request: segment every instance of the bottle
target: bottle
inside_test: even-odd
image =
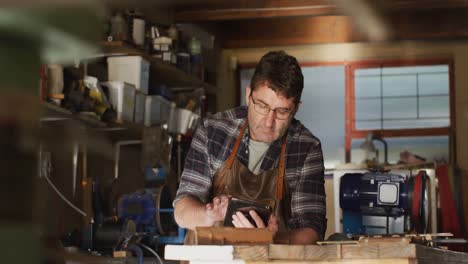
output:
[[[117,12],[111,19],[111,35],[113,40],[118,41],[123,41],[127,39],[128,30],[127,27],[126,22],[124,18],[120,12]]]
[[[196,38],[192,37],[189,43],[189,51],[191,55],[191,74],[197,77],[201,80],[203,80],[203,66],[201,52],[201,45],[200,41]]]

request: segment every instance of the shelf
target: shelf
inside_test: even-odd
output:
[[[207,94],[216,94],[216,87],[201,80],[191,75],[187,74],[173,65],[165,62],[146,53],[143,50],[121,41],[115,41],[111,42],[99,42],[105,56],[130,55],[140,55],[151,63],[151,76],[155,76],[157,83],[160,79],[165,84],[169,86],[190,87],[204,87]]]
[[[94,116],[82,113],[77,113],[75,114],[68,110],[59,106],[46,102],[42,102],[43,112],[43,116],[41,117],[41,121],[67,120],[68,119],[73,120],[77,120],[81,122],[89,127],[96,128],[104,128],[109,125],[101,121]]]
[[[100,121],[97,116],[84,113],[73,113],[70,111],[54,104],[46,102],[42,102],[42,113],[41,122],[77,122],[82,125],[87,129],[96,133],[109,133],[109,138],[114,141],[141,139],[142,134],[145,127],[143,125],[132,123],[108,123]]]

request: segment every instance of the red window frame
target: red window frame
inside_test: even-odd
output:
[[[345,74],[346,86],[345,95],[345,162],[351,162],[351,144],[353,139],[361,139],[366,137],[369,132],[379,133],[383,138],[398,137],[425,136],[439,136],[448,135],[451,147],[455,141],[455,109],[454,68],[453,59],[449,58],[436,58],[434,59],[408,59],[386,60],[378,60],[351,62],[346,65]],[[449,67],[449,91],[450,113],[450,127],[429,128],[407,129],[375,130],[362,130],[356,129],[355,118],[355,98],[354,73],[356,69],[368,68],[389,67],[416,66],[431,65],[447,64]],[[453,156],[456,151],[451,151],[450,160],[455,160]]]

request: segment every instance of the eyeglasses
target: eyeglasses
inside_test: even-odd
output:
[[[263,115],[268,115],[271,110],[275,113],[275,118],[281,120],[287,120],[293,111],[289,109],[279,108],[273,109],[269,106],[268,105],[261,102],[255,101],[252,95],[249,96],[252,100],[254,107],[255,111]]]

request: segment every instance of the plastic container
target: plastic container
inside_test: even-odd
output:
[[[109,82],[101,83],[101,86],[104,86],[108,87],[109,95],[110,102],[114,109],[117,113],[117,121],[121,122],[124,121],[129,122],[133,122],[134,120],[135,100],[135,96],[136,90],[134,85],[123,82],[117,82]]]
[[[171,109],[175,107],[174,103],[158,95],[145,95],[138,92],[136,97],[135,118],[135,123],[144,124],[145,126],[149,126],[160,125],[168,122],[168,120]]]
[[[132,84],[140,91],[145,94],[148,94],[149,76],[149,69],[150,65],[149,62],[144,59],[140,56],[120,56],[116,57],[111,57],[107,58],[108,66],[108,81],[120,81]]]
[[[137,45],[142,46],[144,45],[145,37],[145,21],[144,19],[135,17],[134,19],[133,17],[133,26],[132,34],[133,42]]]
[[[170,133],[181,134],[185,134],[189,130],[194,129],[197,125],[200,119],[199,115],[189,110],[180,108],[173,107],[170,112],[168,123],[168,130]]]

